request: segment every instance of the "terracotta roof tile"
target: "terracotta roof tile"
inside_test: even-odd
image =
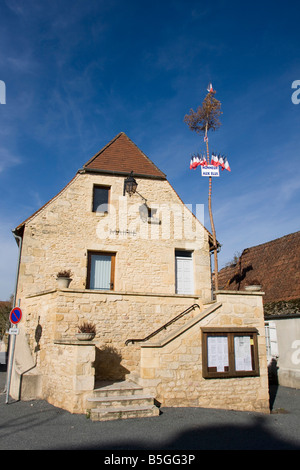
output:
[[[84,165],[83,169],[124,174],[130,174],[131,170],[136,175],[143,175],[148,177],[152,177],[166,179],[166,175],[158,169],[152,161],[129,139],[125,133],[121,132],[113,139],[101,150],[96,154]]]
[[[231,290],[244,290],[245,286],[252,280],[257,280],[265,293],[264,299],[264,303],[285,300],[290,300],[300,298],[300,232],[296,232],[264,244],[245,249],[236,265],[223,268],[219,273],[218,280],[220,289]]]

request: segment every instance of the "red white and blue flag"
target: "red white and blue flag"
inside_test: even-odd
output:
[[[224,159],[222,155],[220,155],[219,158],[219,166],[221,166],[222,170],[225,168],[225,164]]]
[[[217,155],[216,153],[212,153],[210,166],[211,165],[215,167],[221,166],[223,172],[224,168],[225,169],[231,173],[231,169],[227,158],[222,156],[221,154]],[[194,170],[199,166],[201,166],[206,167],[209,163],[207,162],[205,154],[201,155],[197,154],[198,155],[193,155],[190,161],[190,169],[194,169]]]
[[[205,156],[204,154],[201,158],[201,160],[200,165],[203,166],[207,166],[207,161]]]
[[[229,163],[226,157],[225,156],[224,168],[229,171],[231,172],[231,170],[229,164]]]
[[[211,159],[211,165],[215,166],[215,167],[219,166],[219,160],[217,155],[213,153]]]

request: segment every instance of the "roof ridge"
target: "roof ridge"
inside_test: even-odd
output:
[[[89,164],[105,150],[121,136],[122,134],[126,136],[127,135],[123,132],[120,132],[109,142],[92,157],[91,158],[90,160],[83,165],[83,169],[84,168]]]
[[[152,177],[158,177],[166,180],[166,176],[144,152],[128,137],[126,133],[122,131],[118,134],[83,165],[82,170],[94,170],[98,171],[118,173],[123,174],[132,171],[137,175]],[[121,151],[120,155],[123,157],[118,162],[113,144],[115,144],[122,136],[123,138],[118,145]],[[128,167],[132,165],[132,169]],[[106,151],[111,153],[107,154]]]

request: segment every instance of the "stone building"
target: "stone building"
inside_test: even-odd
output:
[[[23,313],[16,345],[11,394],[22,399],[43,398],[55,405],[76,413],[84,413],[88,410],[93,420],[158,414],[157,403],[167,406],[197,406],[268,412],[269,406],[267,368],[262,302],[262,293],[219,291],[212,296],[210,254],[213,247],[211,234],[183,203],[162,172],[124,133],[120,133],[81,168],[67,186],[46,204],[14,230],[20,253],[18,285],[16,300]],[[78,327],[84,322],[92,322],[97,329],[93,341],[80,341],[77,337]],[[71,270],[71,280],[67,287],[58,286],[57,273]]]

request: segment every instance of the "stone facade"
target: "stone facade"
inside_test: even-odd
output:
[[[215,312],[211,297],[211,274],[210,261],[211,235],[184,204],[166,179],[155,166],[151,177],[151,164],[123,135],[111,144],[105,170],[95,168],[101,161],[101,153],[92,161],[93,169],[86,165],[60,193],[18,227],[14,233],[22,237],[22,243],[17,298],[24,313],[17,342],[12,393],[17,398],[21,382],[23,389],[22,398],[42,398],[57,406],[79,413],[85,412],[84,400],[97,380],[123,380],[129,378],[150,388],[154,396],[164,404],[175,406],[203,406],[266,410],[266,378],[263,333],[259,340],[260,376],[225,380],[203,380],[201,369],[201,341],[200,328],[208,322],[215,326],[255,327],[260,331],[263,320],[260,296],[239,296],[218,294],[217,300],[222,306]],[[89,252],[114,253],[114,278],[110,289],[103,291],[89,288]],[[127,174],[120,174],[114,169],[107,171],[107,165],[123,149],[132,149],[136,159],[141,158],[138,168],[145,169],[146,175],[136,176],[139,191],[131,196],[124,194],[124,180]],[[192,293],[176,294],[175,250],[192,252],[193,280]],[[78,326],[83,320],[96,324],[96,335],[92,344],[83,344],[74,339]],[[92,211],[94,185],[109,188],[109,202],[105,211],[97,212]],[[156,345],[152,342],[126,341],[143,339],[193,305],[189,312],[155,336]],[[72,280],[68,289],[57,287],[56,277],[60,270],[72,270]],[[220,388],[227,395],[232,398],[221,401]],[[245,399],[241,400],[240,390],[245,390]],[[127,161],[124,154],[123,169]],[[166,341],[166,335],[173,338]],[[27,359],[24,364],[25,350]]]
[[[183,326],[159,341],[153,340],[141,345],[141,382],[146,390],[156,394],[157,399],[167,406],[199,406],[207,408],[215,408],[269,412],[269,401],[265,338],[263,317],[262,294],[251,294],[241,291],[237,296],[235,292],[218,291],[216,295],[216,301],[200,312]],[[208,379],[203,377],[203,354],[201,329],[209,326],[211,328],[236,329],[234,330],[253,327],[258,331],[258,343],[259,375],[251,377],[217,378]]]
[[[143,201],[139,195],[123,196],[124,178],[111,176],[87,174],[78,174],[64,190],[26,223],[24,232],[19,284],[18,297],[56,287],[56,274],[63,269],[69,269],[73,272],[71,288],[82,289],[86,287],[87,271],[87,251],[106,251],[117,253],[117,267],[115,273],[115,290],[125,292],[175,294],[175,249],[194,250],[194,262],[195,294],[205,298],[210,298],[210,270],[208,233],[185,206],[167,181],[143,179],[139,181],[139,191],[147,200],[152,209],[157,209],[156,217],[161,224],[144,222],[139,215]],[[93,189],[95,183],[111,187],[111,197],[108,214],[91,212]]]

